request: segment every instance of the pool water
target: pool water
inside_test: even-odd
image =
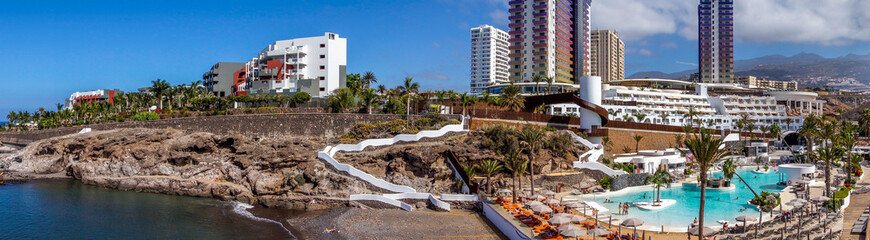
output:
[[[629,203],[651,201],[654,196],[654,189],[650,187],[645,187],[602,194],[585,196],[579,196],[580,201],[593,201],[609,209],[609,212],[619,219],[636,218],[644,220],[646,226],[686,227],[698,216],[700,205],[700,189],[694,184],[676,184],[669,188],[662,187],[661,199],[675,199],[677,203],[664,209],[649,211],[640,209],[632,206],[628,215],[614,214],[619,211],[618,203],[625,202]],[[731,182],[737,189],[721,191],[711,190],[706,191],[705,226],[719,226],[717,221],[726,219],[731,227],[736,223],[735,218],[742,215],[748,215],[758,217],[760,211],[746,202],[754,197],[753,193],[735,176]],[[776,184],[780,177],[778,173],[772,169],[769,173],[763,174],[753,173],[754,167],[743,167],[736,172],[759,194],[763,191],[777,193],[786,187]],[[714,173],[712,177],[722,177],[721,173]],[[607,198],[614,203],[603,203]]]

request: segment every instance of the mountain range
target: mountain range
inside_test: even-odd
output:
[[[811,53],[801,53],[790,57],[779,55],[772,55],[749,59],[735,61],[735,76],[744,76],[749,75],[774,80],[797,81],[802,86],[812,87],[817,86],[826,86],[832,83],[836,85],[864,85],[870,83],[870,54],[864,55],[851,54],[835,58],[827,58]],[[626,79],[656,78],[687,80],[691,74],[697,72],[696,68],[684,71],[671,73],[665,73],[657,71],[647,72],[639,72],[631,75]]]

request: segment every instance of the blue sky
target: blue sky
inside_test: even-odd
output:
[[[16,110],[34,110],[41,106],[52,109],[72,92],[99,89],[117,89],[132,91],[160,78],[177,85],[201,79],[201,74],[218,61],[243,61],[249,59],[267,45],[277,40],[321,35],[325,32],[335,32],[348,39],[348,72],[374,71],[384,85],[394,86],[407,76],[413,76],[426,89],[453,89],[463,91],[468,89],[469,28],[486,23],[506,29],[506,0],[377,0],[359,1],[287,0],[281,1],[50,1],[8,1],[0,11],[0,71],[0,113]],[[682,63],[696,63],[696,43],[691,33],[692,25],[691,10],[696,1],[678,0],[600,0],[593,3],[593,20],[595,27],[616,29],[625,37],[627,48],[627,75],[640,71],[674,72],[693,68]],[[839,29],[839,37],[817,41],[802,35],[810,30],[788,27],[792,31],[765,38],[763,30],[747,27],[748,36],[738,40],[737,59],[776,54],[792,55],[801,52],[812,52],[831,57],[852,53],[870,54],[868,39],[858,23],[859,30]],[[641,27],[628,16],[649,17],[649,23]],[[859,14],[852,21],[861,22],[866,16]],[[738,14],[737,33],[740,39],[740,18]],[[844,1],[863,6],[860,0]],[[859,6],[844,6],[842,12]],[[797,0],[792,2],[813,3],[807,0]],[[771,20],[770,24],[784,24]]]

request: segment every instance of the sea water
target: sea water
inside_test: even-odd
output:
[[[295,239],[293,235],[278,222],[253,216],[246,209],[254,206],[232,202],[228,202],[211,199],[112,190],[83,184],[77,181],[68,180],[38,181],[0,185],[0,239]]]

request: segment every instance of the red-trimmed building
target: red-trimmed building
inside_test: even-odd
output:
[[[83,92],[75,92],[67,99],[65,104],[65,108],[71,110],[75,104],[84,103],[110,102],[110,104],[114,104],[114,97],[122,91],[117,90],[99,90]]]

